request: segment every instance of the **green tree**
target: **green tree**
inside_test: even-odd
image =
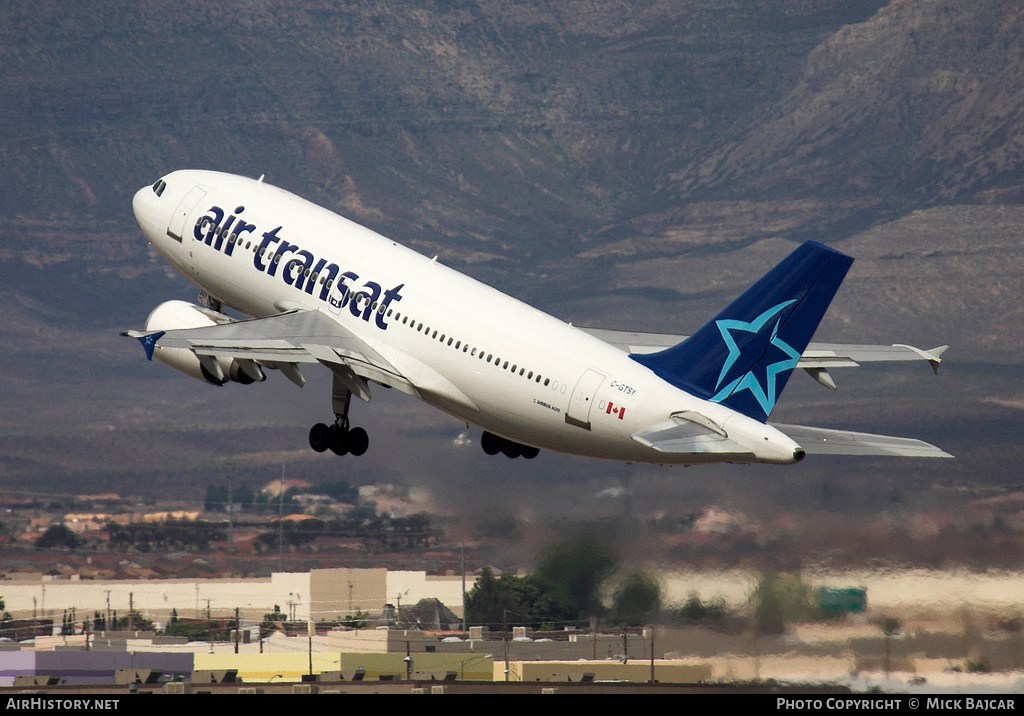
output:
[[[71,530],[64,523],[51,525],[36,542],[36,546],[45,549],[58,548],[75,549],[79,544],[79,540]]]
[[[281,612],[279,604],[275,604],[273,612],[265,614],[261,623],[261,630],[265,632],[268,631],[273,631],[276,627],[276,623],[285,623],[288,619],[287,615]]]
[[[799,623],[818,620],[823,617],[814,597],[812,587],[804,582],[798,575],[780,575],[774,572],[766,572],[761,578],[750,596],[756,630],[761,634],[776,635],[784,633],[787,623]]]
[[[367,627],[370,614],[367,612],[359,610],[354,614],[346,615],[341,622],[341,626],[351,629],[364,629]]]
[[[134,629],[136,631],[154,631],[154,625],[152,621],[146,618],[137,610],[132,610],[126,616],[118,618],[115,611],[113,622],[113,631]]]
[[[618,561],[615,553],[609,546],[599,540],[587,537],[558,544],[547,551],[538,564],[536,575],[540,586],[550,600],[556,612],[553,616],[560,620],[580,622],[602,613],[601,585],[614,570]]]
[[[885,648],[884,671],[887,679],[891,671],[891,641],[893,637],[898,635],[902,629],[902,621],[896,617],[886,617],[881,620],[880,627],[885,638]]]
[[[5,601],[0,596],[0,636],[12,639],[17,639],[17,634],[12,617],[6,610]]]
[[[227,639],[228,633],[221,623],[215,621],[180,619],[168,625],[163,634],[169,636],[183,636],[192,641],[200,641],[223,640]]]
[[[615,589],[613,596],[612,614],[617,623],[624,626],[640,626],[647,623],[656,616],[661,607],[661,588],[656,578],[643,572],[630,572],[619,583]]]
[[[348,504],[356,504],[359,499],[359,495],[358,488],[353,487],[345,480],[320,484],[317,489],[337,501]]]
[[[204,502],[204,510],[208,512],[219,511],[225,511],[228,500],[227,488],[222,485],[208,485]]]
[[[505,613],[511,612],[517,617],[521,616],[524,609],[515,589],[510,587],[510,582],[504,576],[499,579],[494,576],[492,569],[488,566],[483,568],[480,577],[466,598],[466,613],[467,623],[488,626],[495,629],[502,627]]]

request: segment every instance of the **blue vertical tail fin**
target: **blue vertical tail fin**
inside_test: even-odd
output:
[[[853,261],[850,257],[819,243],[809,241],[800,246],[709,322],[682,343],[657,353],[630,356],[671,384],[704,399],[720,403],[757,420],[766,421],[800,357],[806,348]]]

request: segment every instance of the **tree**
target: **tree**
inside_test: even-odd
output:
[[[349,629],[364,629],[367,627],[370,614],[367,612],[359,610],[354,614],[347,614],[341,622],[342,626]]]
[[[340,481],[324,483],[318,486],[318,489],[336,501],[348,504],[356,504],[359,499],[359,493],[358,488],[352,487],[345,479]]]
[[[902,622],[899,618],[893,617],[886,617],[881,620],[880,626],[885,638],[885,650],[884,671],[887,679],[891,671],[891,641],[893,637],[899,634],[902,628]]]
[[[540,586],[555,607],[559,619],[569,621],[586,621],[592,616],[599,616],[602,610],[601,595],[601,585],[614,570],[618,560],[614,552],[609,546],[597,539],[587,537],[558,544],[547,551],[540,561],[536,573]]]
[[[815,601],[812,587],[804,582],[798,575],[783,576],[773,572],[765,572],[749,598],[753,607],[755,627],[759,634],[770,635],[778,635],[783,633],[787,622],[808,622],[821,618],[821,612]]]
[[[279,604],[274,604],[274,612],[265,614],[261,623],[261,631],[273,631],[278,623],[285,623],[288,619],[287,615],[281,612]]]
[[[616,588],[613,597],[612,612],[616,622],[624,626],[640,626],[647,623],[657,614],[661,607],[661,588],[657,580],[651,575],[641,572],[631,572],[625,576]]]
[[[225,511],[227,506],[228,498],[227,488],[222,485],[208,485],[204,502],[204,510],[208,512],[219,511]]]
[[[466,598],[466,613],[467,623],[498,628],[503,624],[505,612],[511,612],[517,616],[523,613],[523,606],[514,590],[504,576],[500,579],[495,577],[490,566],[482,568],[480,577]]]
[[[74,549],[79,545],[79,540],[71,530],[64,523],[58,523],[50,526],[36,542],[37,547],[45,549],[57,548]]]

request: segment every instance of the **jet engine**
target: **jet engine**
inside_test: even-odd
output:
[[[162,363],[189,376],[218,386],[230,381],[246,384],[264,381],[266,377],[262,369],[252,360],[205,356],[199,357],[189,349],[161,347],[158,340],[153,352],[153,357]],[[232,318],[207,308],[180,300],[171,300],[158,305],[149,315],[145,325],[146,331],[165,331],[206,327],[235,322]]]

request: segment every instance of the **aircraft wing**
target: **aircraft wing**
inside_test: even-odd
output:
[[[794,440],[809,454],[850,455],[877,455],[911,457],[953,458],[952,455],[931,444],[915,439],[862,433],[832,429],[771,423],[771,425]]]
[[[927,351],[905,344],[883,345],[871,345],[824,343],[811,342],[803,353],[796,367],[802,368],[816,380],[834,391],[837,387],[828,372],[829,368],[856,367],[863,363],[883,362],[927,361],[936,374],[942,361],[941,356],[949,347],[943,345]],[[687,339],[686,335],[635,332],[590,328],[580,329],[630,354],[644,354],[657,352],[678,344]]]
[[[268,317],[189,329],[161,331],[126,331],[123,335],[140,339],[150,358],[155,347],[184,349],[192,352],[214,376],[220,371],[217,359],[235,359],[244,366],[248,362],[279,370],[300,387],[305,383],[297,364],[322,363],[330,368],[350,392],[365,400],[370,398],[368,379],[418,396],[417,389],[397,368],[370,345],[327,316],[317,311],[302,310],[287,312]]]

